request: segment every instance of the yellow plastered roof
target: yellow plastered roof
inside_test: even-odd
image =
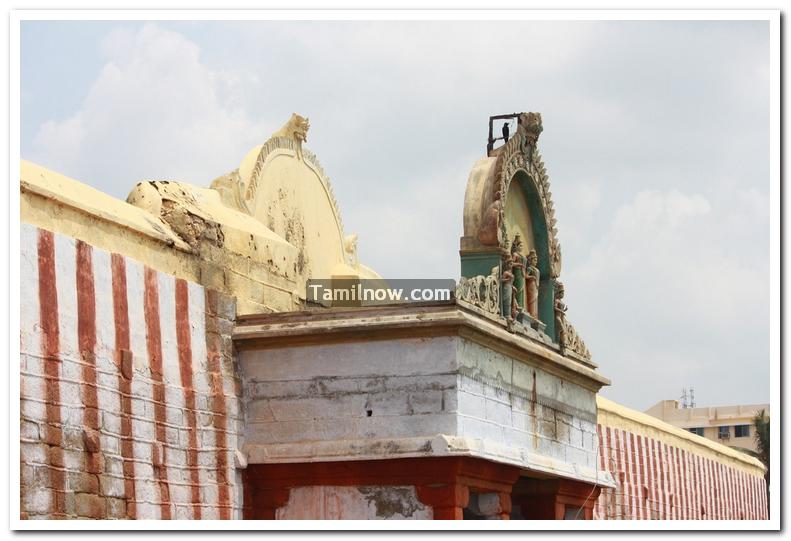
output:
[[[182,240],[163,222],[142,209],[136,207],[71,178],[26,160],[20,160],[20,184],[22,190],[32,192],[58,203],[63,204],[108,222],[112,222],[182,250],[189,251],[189,246]]]

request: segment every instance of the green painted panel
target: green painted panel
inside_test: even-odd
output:
[[[488,276],[491,272],[493,267],[499,267],[501,260],[499,250],[487,253],[483,253],[465,254],[461,256],[461,276],[467,278],[479,275]]]

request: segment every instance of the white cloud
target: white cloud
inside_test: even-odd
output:
[[[761,224],[767,208],[748,200],[735,213],[733,203],[716,208],[706,196],[676,191],[644,190],[614,212],[608,232],[590,248],[588,260],[565,272],[570,317],[581,330],[604,373],[612,372],[617,395],[635,405],[644,400],[641,389],[622,385],[637,374],[652,382],[653,389],[649,400],[675,396],[683,384],[696,384],[708,403],[719,400],[725,404],[733,400],[733,389],[724,394],[713,383],[721,365],[734,367],[750,358],[762,359],[753,369],[760,373],[768,373],[763,346],[755,349],[755,338],[766,334],[768,319],[767,256],[747,257],[737,244],[728,241],[739,237],[738,228],[747,223]],[[752,385],[762,389],[766,383],[752,377]],[[742,199],[744,194],[734,193],[735,199]]]
[[[271,129],[251,121],[243,108],[234,99],[234,87],[238,86],[238,73],[213,71],[201,63],[199,46],[177,33],[149,23],[133,33],[125,30],[111,33],[102,48],[109,59],[89,91],[80,110],[63,120],[50,120],[43,125],[36,136],[36,147],[31,159],[92,184],[119,197],[125,197],[134,182],[147,178],[170,178],[203,184],[234,167],[227,156],[241,157]]]

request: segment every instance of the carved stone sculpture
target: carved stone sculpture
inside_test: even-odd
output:
[[[521,252],[522,248],[522,242],[520,234],[516,234],[512,244],[510,252],[511,262],[511,267],[513,276],[514,298],[519,311],[525,311],[525,299],[526,273],[527,261],[525,257]]]
[[[568,307],[562,302],[564,294],[564,287],[562,283],[556,281],[555,290],[555,317],[558,341],[562,354],[569,352],[583,360],[588,361],[591,359],[591,355],[587,347],[582,339],[577,333],[575,329],[568,321],[565,316]]]
[[[503,299],[502,314],[506,319],[513,320],[518,316],[519,308],[516,300],[515,289],[513,283],[514,279],[513,268],[513,261],[510,254],[503,257],[501,280],[503,286],[502,290],[503,294]]]
[[[310,126],[309,119],[293,112],[288,122],[272,135],[272,137],[281,137],[293,139],[296,144],[296,151],[298,159],[303,160],[302,147],[302,143],[307,141],[307,134]]]
[[[497,191],[494,195],[494,200],[489,206],[485,213],[480,231],[479,230],[478,239],[483,245],[496,245],[500,243],[500,224],[502,209],[501,192]]]
[[[356,269],[359,267],[359,263],[357,253],[357,248],[358,236],[356,233],[348,235],[344,238],[344,251],[346,255],[347,262],[351,267]]]
[[[531,250],[526,258],[525,277],[525,309],[534,319],[538,319],[538,301],[540,277],[540,272],[537,267],[538,259],[535,250]]]
[[[562,354],[564,353],[568,343],[568,338],[566,332],[566,328],[565,314],[567,310],[567,307],[563,301],[564,293],[564,286],[560,281],[556,281],[555,286],[554,312],[555,320],[555,326],[557,334],[557,340]]]

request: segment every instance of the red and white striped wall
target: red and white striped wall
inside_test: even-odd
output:
[[[612,473],[617,485],[615,489],[603,488],[594,509],[594,519],[615,519],[638,520],[654,519],[685,520],[759,520],[768,518],[765,485],[763,477],[678,447],[671,446],[656,439],[600,424],[598,428],[599,436],[599,467]]]
[[[126,257],[101,251],[83,242],[22,223],[21,230],[21,420],[21,516],[29,518],[241,519],[241,477],[234,468],[234,454],[242,428],[231,351],[224,351],[218,323],[234,316],[224,313],[218,295],[198,285],[153,270]]]

